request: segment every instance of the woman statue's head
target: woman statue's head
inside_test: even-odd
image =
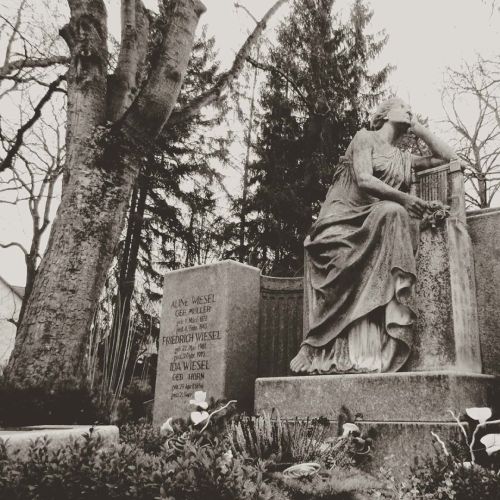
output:
[[[401,99],[397,97],[392,97],[382,102],[378,107],[372,117],[370,124],[372,130],[378,130],[389,120],[409,125],[411,118],[411,111],[409,105],[407,104]]]

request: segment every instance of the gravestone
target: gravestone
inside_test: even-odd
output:
[[[195,408],[188,404],[195,391],[207,391],[207,400],[224,398],[238,400],[238,408],[251,409],[253,405],[254,383],[257,373],[258,331],[260,276],[259,269],[231,261],[224,261],[215,264],[199,266],[170,272],[165,276],[160,329],[157,375],[153,416],[155,424],[161,424],[169,417],[187,417]]]
[[[465,215],[463,176],[459,162],[452,163],[423,172],[414,178],[413,193],[428,201],[437,199],[451,206],[450,217],[440,226],[422,230],[417,258],[416,308],[417,318],[415,329],[416,344],[410,357],[400,373],[389,373],[280,377],[263,377],[256,380],[255,413],[277,411],[288,418],[307,418],[325,416],[334,423],[345,407],[352,415],[358,414],[360,427],[373,429],[378,437],[371,465],[375,469],[381,466],[393,466],[400,470],[411,465],[415,457],[433,453],[431,431],[444,438],[460,439],[460,430],[450,412],[461,415],[467,407],[486,406],[497,407],[498,381],[492,374],[491,366],[486,372],[482,367],[473,252]],[[310,307],[314,307],[314,296],[308,288],[308,267],[306,261],[304,285],[304,327],[308,328]]]

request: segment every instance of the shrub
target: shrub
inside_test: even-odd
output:
[[[126,399],[129,403],[130,413],[128,417],[128,421],[136,422],[141,420],[152,421],[152,402],[154,398],[154,392],[151,386],[147,383],[139,381],[134,379],[124,390],[122,395],[122,399]]]
[[[456,461],[451,455],[447,456],[439,454],[435,457],[429,457],[413,468],[411,477],[403,483],[396,487],[397,495],[404,500],[420,499],[467,500],[497,500],[500,496],[500,475],[496,469],[466,462]]]
[[[100,419],[99,410],[87,386],[74,380],[63,380],[54,385],[31,385],[25,382],[10,381],[0,376],[0,426],[7,427],[17,427],[31,425],[68,424],[88,424]]]
[[[215,439],[211,444],[189,441],[181,451],[174,453],[163,447],[157,455],[147,453],[136,445],[137,436],[149,431],[147,426],[143,425],[128,442],[104,448],[101,438],[89,434],[82,440],[73,442],[57,450],[48,450],[47,440],[38,440],[31,445],[27,459],[7,458],[5,447],[0,442],[0,499],[5,500],[89,500],[116,499],[153,500],[159,498],[181,500],[217,499],[224,500],[269,499],[284,500],[288,498],[265,479],[265,464],[261,462],[254,464],[245,463],[241,458],[233,458],[227,454],[227,445]]]
[[[326,452],[325,442],[330,422],[326,419],[301,420],[297,419],[291,420],[282,419],[279,415],[275,418],[271,418],[271,415],[265,413],[261,416],[245,417],[244,416],[230,422],[227,428],[227,436],[233,450],[237,453],[249,457],[261,459],[273,458],[276,462],[302,462],[322,459]]]
[[[265,481],[266,464],[260,460],[255,463],[245,463],[242,458],[232,456],[224,444],[216,439],[212,446],[198,446],[194,443],[187,444],[182,453],[177,456],[169,466],[170,468],[161,490],[162,498],[166,499],[185,500],[213,499],[222,500],[285,500],[289,499],[276,486]]]
[[[159,429],[155,427],[144,419],[134,424],[127,424],[120,427],[120,441],[124,444],[128,444],[136,447],[146,453],[158,455],[162,452],[165,441],[165,437],[161,435]]]
[[[8,380],[0,374],[0,427],[20,427],[32,425],[41,425],[62,424],[66,425],[79,424],[91,424],[97,422],[104,424],[112,423],[117,424],[137,421],[141,419],[151,420],[151,413],[153,393],[149,385],[134,381],[124,389],[122,397],[113,405],[113,409],[110,413],[112,394],[108,400],[103,398],[102,394],[95,394],[86,382],[75,379],[61,380],[54,384],[31,384],[26,382]]]
[[[120,445],[103,449],[101,438],[87,435],[83,441],[76,441],[56,450],[48,450],[46,440],[37,440],[31,445],[27,459],[0,459],[0,499],[5,500],[92,500],[132,498],[138,500],[151,500],[158,495],[160,484],[151,480],[154,471],[158,469],[158,458],[144,454],[130,445]]]

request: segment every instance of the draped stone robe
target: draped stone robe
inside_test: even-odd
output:
[[[412,287],[415,281],[415,263],[414,250],[418,230],[403,206],[395,202],[378,199],[362,191],[357,184],[351,143],[335,174],[333,182],[318,217],[305,241],[313,299],[310,328],[304,343],[310,346],[311,365],[308,371],[315,373],[349,373],[398,371],[409,357],[412,344],[412,324],[415,317],[411,307]],[[409,189],[411,177],[411,155],[388,144],[381,144],[371,141],[374,146],[372,152],[373,175],[394,188],[401,190]],[[373,134],[363,129],[357,134]]]

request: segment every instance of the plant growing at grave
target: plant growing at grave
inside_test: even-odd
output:
[[[489,426],[500,425],[500,420],[489,420],[492,415],[491,409],[487,407],[475,407],[466,409],[466,413],[472,423],[469,426],[470,430],[469,433],[458,417],[450,410],[451,414],[457,423],[464,437],[465,442],[468,448],[469,457],[470,461],[463,461],[466,467],[471,467],[477,464],[477,451],[483,451],[490,457],[495,458],[495,454],[500,450],[500,433],[485,433],[479,440],[479,435]],[[445,444],[436,433],[432,433],[441,446],[445,455],[450,456]],[[486,462],[492,462],[492,460],[482,460]],[[478,444],[478,439],[482,445]]]
[[[164,447],[165,441],[165,436],[161,434],[160,430],[144,419],[142,419],[137,422],[126,424],[120,427],[120,442],[123,444],[127,444],[136,447],[146,453],[153,455],[160,455]]]
[[[188,442],[195,443],[198,445],[210,444],[215,436],[222,428],[221,424],[230,413],[236,402],[234,399],[226,402],[220,401],[215,402],[212,400],[211,406],[207,401],[207,393],[203,391],[196,391],[190,401],[190,405],[194,406],[195,410],[190,413],[189,419],[178,418],[178,419],[169,418],[160,426],[160,434],[165,437],[165,445],[173,456],[183,449]]]
[[[248,463],[241,457],[234,457],[230,450],[228,452],[225,441],[215,438],[210,446],[198,446],[192,443],[186,444],[176,457],[169,463],[170,471],[162,485],[161,498],[166,500],[170,499],[197,500],[201,498],[226,500],[239,499],[285,500],[289,498],[273,484],[265,480],[266,470],[267,470],[265,462]]]
[[[202,445],[192,442],[188,443],[174,455],[164,446],[157,455],[145,452],[134,443],[125,443],[104,447],[101,438],[90,433],[82,440],[73,442],[58,450],[49,450],[47,440],[38,440],[31,445],[27,459],[8,457],[4,446],[0,441],[0,499],[5,500],[91,500],[112,499],[152,500],[157,499],[196,500],[201,498],[227,500],[263,499],[288,500],[287,496],[265,477],[266,466],[264,462],[246,463],[240,457],[233,457],[225,442],[217,438]]]
[[[248,417],[244,416],[229,423],[227,430],[227,436],[232,449],[236,454],[253,459],[269,459],[276,463],[281,464],[317,461],[329,469],[334,468],[346,468],[356,464],[356,456],[367,456],[371,449],[371,439],[362,437],[359,429],[354,423],[344,423],[343,428],[343,435],[336,438],[328,438],[330,422],[325,418],[300,420],[296,418],[292,420],[284,419],[277,414],[275,418],[264,412],[262,416]]]

